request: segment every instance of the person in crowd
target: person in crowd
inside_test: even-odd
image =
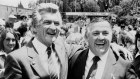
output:
[[[21,45],[21,47],[25,44],[22,43],[24,38],[25,38],[26,35],[25,35],[28,29],[27,28],[28,24],[27,26],[27,23],[21,23],[20,27],[18,29],[17,27],[17,32],[19,32],[19,37],[20,35],[19,39],[21,39],[19,41]]]
[[[24,37],[26,32],[27,32],[27,23],[21,23],[20,27],[16,30],[20,33],[21,37]]]
[[[140,78],[140,30],[138,30],[135,36],[135,46],[134,59],[133,63],[136,70],[136,72],[139,78]]]
[[[133,56],[134,54],[135,46],[133,40],[128,37],[126,37],[126,47],[125,48],[129,50],[132,54]]]
[[[12,28],[13,29],[14,24],[11,22],[6,22],[5,28]]]
[[[121,28],[117,25],[119,24],[114,24],[113,27],[113,36],[114,36],[112,40],[114,42],[118,43],[119,34],[121,30]]]
[[[6,24],[4,20],[2,19],[0,19],[0,35],[2,33],[5,28],[5,24]]]
[[[26,26],[27,30],[24,34],[20,39],[21,47],[27,44],[28,44],[28,43],[32,38],[33,36],[34,38],[34,35],[31,30],[32,26],[31,28],[31,22],[32,21],[28,20],[27,24],[27,28]]]
[[[102,19],[98,19],[88,25],[86,31],[85,37],[89,45],[89,48],[81,52],[77,57],[77,59],[73,60],[76,62],[70,62],[68,77],[68,79],[137,79],[137,75],[135,73],[133,68],[128,60],[124,60],[121,56],[116,56],[115,52],[114,54],[111,48],[110,50],[110,46],[112,38],[112,27],[110,23],[106,20]]]
[[[8,22],[15,24],[14,23],[16,22],[17,18],[15,15],[10,14],[8,17],[7,23]]]
[[[5,71],[4,67],[4,63],[6,59],[7,54],[19,48],[18,39],[17,34],[16,36],[16,32],[15,32],[11,29],[6,29],[2,32],[0,40],[0,79],[3,77],[4,69]]]
[[[66,44],[65,44],[64,40],[59,39],[57,38],[59,33],[60,26],[62,25],[62,18],[59,11],[59,7],[55,4],[51,3],[40,3],[36,8],[33,13],[32,24],[32,28],[33,32],[35,35],[30,41],[28,44],[17,50],[12,52],[13,53],[8,54],[5,64],[5,70],[4,77],[7,79],[67,79],[68,67],[68,58],[70,58],[70,56],[73,56],[76,49],[77,48],[73,46],[71,47]],[[116,50],[117,48],[116,44],[113,48]],[[122,49],[119,47],[116,53],[120,50]],[[79,49],[78,46],[77,49]],[[75,51],[70,51],[73,50]]]

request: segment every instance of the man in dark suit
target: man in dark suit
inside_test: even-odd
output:
[[[39,5],[38,5],[36,9],[33,14],[33,27],[32,27],[35,34],[35,37],[25,46],[9,54],[5,63],[5,71],[4,75],[5,79],[65,79],[67,78],[68,62],[67,56],[64,48],[58,43],[54,43],[54,41],[58,35],[58,30],[59,28],[62,24],[62,19],[59,10],[58,6],[52,3],[43,3]]]
[[[110,45],[112,38],[112,29],[111,24],[107,21],[103,19],[98,19],[93,22],[92,22],[87,26],[86,33],[85,37],[89,45],[89,48],[81,52],[77,57],[77,59],[75,59],[75,62],[71,62],[70,60],[69,65],[70,65],[69,68],[68,79],[137,79],[137,75],[136,75],[134,70],[129,61],[128,60],[124,60],[121,56],[115,55],[117,54],[113,52],[111,48],[110,50]]]

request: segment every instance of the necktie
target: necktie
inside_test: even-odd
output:
[[[49,77],[51,79],[58,79],[58,77],[56,73],[55,68],[54,62],[52,56],[52,52],[51,47],[49,47],[47,48],[48,60],[48,65]]]
[[[96,71],[97,67],[97,62],[101,59],[97,56],[93,57],[93,62],[92,66],[91,66],[88,74],[86,79],[89,79],[91,76],[91,72],[93,77],[94,76],[95,76]]]
[[[48,47],[47,50],[48,58],[49,58],[52,52],[51,47]]]

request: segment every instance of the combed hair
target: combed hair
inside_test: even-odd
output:
[[[98,22],[104,22],[105,21],[109,23],[112,29],[112,26],[109,21],[103,18],[96,18],[92,20],[87,26],[86,30],[89,31],[90,30],[90,26]]]
[[[59,7],[55,4],[51,3],[42,3],[38,5],[37,6],[34,10],[32,16],[32,25],[33,27],[37,27],[42,19],[41,16],[42,15],[46,13],[56,14],[58,17],[59,18],[61,19],[59,21],[61,25],[62,23],[62,19],[61,15],[59,11]]]
[[[104,21],[109,23],[111,28],[112,28],[112,26],[109,21],[103,18],[95,18],[87,25],[85,34],[85,38],[87,38],[87,33],[89,33],[91,29],[90,27],[94,24],[100,22],[104,22]]]

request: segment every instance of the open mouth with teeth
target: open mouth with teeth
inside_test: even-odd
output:
[[[48,29],[46,32],[46,34],[51,35],[56,35],[57,33],[57,31],[52,29]]]
[[[101,53],[99,54],[104,54],[108,49],[109,45],[109,41],[107,40],[96,40],[94,44],[96,52]]]
[[[108,42],[104,41],[99,41],[95,43],[96,46],[100,48],[103,48],[106,44]]]

